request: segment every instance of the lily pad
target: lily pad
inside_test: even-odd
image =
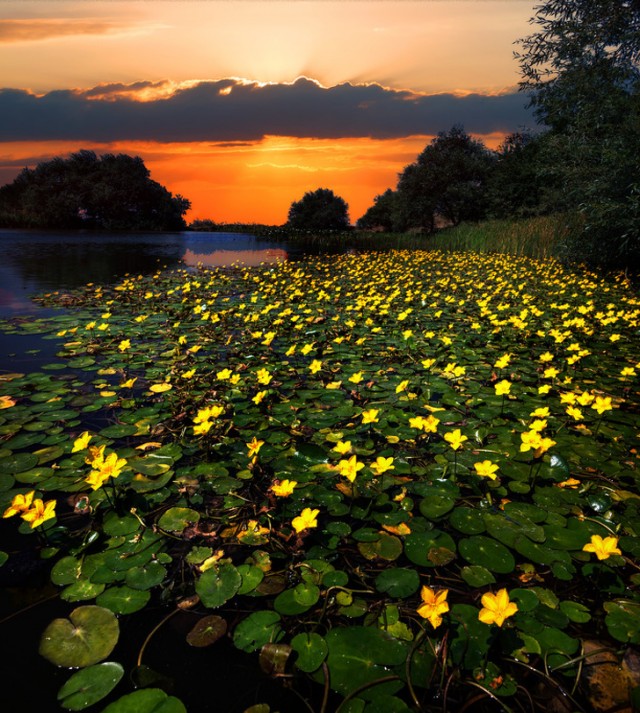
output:
[[[82,668],[98,663],[106,658],[116,645],[119,635],[118,620],[110,610],[93,604],[75,608],[70,614],[68,619],[59,618],[52,621],[45,630],[41,638],[39,650],[41,655],[55,665],[70,668]]]
[[[458,544],[459,551],[463,558],[472,564],[481,566],[492,572],[503,574],[509,573],[513,571],[515,567],[515,560],[512,554],[505,546],[493,539],[482,535],[476,535],[472,537],[460,540]]]
[[[202,618],[198,621],[187,635],[186,640],[189,645],[196,647],[205,647],[214,643],[227,633],[227,623],[225,619],[217,615],[209,615]]]
[[[297,656],[295,663],[298,668],[306,673],[310,673],[318,669],[328,654],[328,646],[324,638],[316,633],[300,633],[291,639],[291,645]]]
[[[85,668],[73,674],[62,687],[59,691],[57,698],[63,708],[73,711],[83,710],[106,697],[115,687],[124,675],[124,668],[117,662],[106,662]]]
[[[179,699],[173,696],[168,696],[163,690],[151,688],[146,688],[134,692],[124,696],[110,704],[106,707],[102,713],[187,713],[187,709]]]
[[[196,591],[200,597],[203,604],[209,608],[215,608],[219,607],[234,596],[238,591],[242,582],[242,577],[236,568],[230,564],[223,564],[218,567],[213,568],[206,571],[200,576],[195,585]]]

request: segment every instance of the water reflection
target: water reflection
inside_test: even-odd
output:
[[[257,250],[217,250],[211,253],[203,253],[186,250],[184,257],[184,261],[186,265],[193,266],[200,265],[210,267],[240,264],[248,266],[255,266],[265,263],[273,263],[286,260],[288,256],[287,250],[281,249],[271,249]]]
[[[104,234],[73,232],[0,230],[0,319],[32,313],[38,309],[30,300],[33,295],[54,291],[67,291],[91,282],[102,284],[113,283],[127,274],[147,274],[184,264],[189,265],[222,266],[240,263],[252,266],[262,263],[288,259],[290,254],[284,245],[260,240],[252,234],[216,233]]]

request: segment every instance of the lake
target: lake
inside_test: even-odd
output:
[[[68,291],[91,282],[106,284],[115,282],[127,274],[151,274],[160,268],[208,266],[228,266],[237,263],[253,266],[263,263],[299,258],[306,253],[283,243],[263,240],[251,234],[195,232],[161,233],[101,234],[86,232],[19,230],[0,230],[0,320],[28,316],[53,314],[53,310],[45,310],[31,300],[32,296],[53,291]],[[0,372],[33,369],[53,355],[57,348],[54,342],[30,336],[0,334]]]
[[[41,307],[31,300],[32,296],[54,291],[66,292],[90,282],[105,284],[116,282],[127,274],[151,274],[162,268],[208,266],[248,265],[302,258],[306,252],[282,243],[262,240],[251,234],[221,233],[102,234],[75,232],[0,230],[0,320],[52,315],[58,311]],[[3,640],[12,642],[11,662],[4,667],[5,680],[13,682],[5,688],[3,710],[18,710],[23,704],[22,694],[29,686],[29,709],[49,710],[59,688],[68,676],[68,671],[55,669],[37,653],[38,640],[46,625],[56,616],[66,616],[69,606],[59,599],[49,580],[48,568],[31,551],[26,551],[0,572],[0,622]],[[174,619],[158,633],[153,649],[168,652],[155,661],[151,653],[146,660],[165,676],[187,677],[192,681],[191,698],[182,696],[192,712],[211,710],[208,696],[213,696],[225,711],[242,711],[256,701],[268,699],[283,711],[299,711],[300,699],[290,691],[260,672],[255,657],[237,650],[230,642],[222,642],[209,657],[184,650],[184,636],[193,624],[193,616],[187,613]],[[0,333],[0,373],[15,372],[30,373],[55,360],[59,340],[46,340],[36,336]],[[125,619],[127,650],[120,650],[119,657],[133,669],[139,648],[158,619],[158,610]],[[13,545],[6,539],[15,528],[6,520],[0,522],[3,550]],[[211,675],[225,683],[223,691],[212,688]],[[35,605],[27,615],[11,616],[31,604]],[[179,648],[183,652],[177,662],[170,652]],[[223,698],[234,690],[234,701]]]

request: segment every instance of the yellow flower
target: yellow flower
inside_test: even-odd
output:
[[[120,383],[120,388],[132,388],[137,380],[137,377],[133,377]]]
[[[407,329],[402,332],[402,335],[405,340],[409,339],[412,335],[413,337],[413,332],[411,329]]]
[[[129,339],[121,340],[118,346],[119,351],[123,352],[130,348],[131,347],[131,343]]]
[[[599,560],[603,560],[612,555],[622,555],[621,551],[618,547],[618,537],[608,536],[603,538],[599,535],[592,535],[590,543],[584,544],[583,551],[595,553],[598,559]]]
[[[538,387],[538,393],[543,395],[549,393],[550,389],[551,391],[551,386],[549,385],[542,385]]]
[[[296,349],[296,345],[291,345],[285,353],[285,357],[286,355],[288,357],[291,356],[295,353]]]
[[[6,409],[15,406],[16,402],[14,399],[6,395],[2,395],[4,396],[0,396],[0,410]]]
[[[550,367],[544,370],[543,374],[544,378],[554,378],[559,374],[559,370],[554,367]]]
[[[382,456],[379,456],[374,463],[369,466],[372,471],[377,475],[380,475],[386,471],[396,469],[393,465],[393,457],[386,458]]]
[[[79,437],[74,440],[73,446],[71,452],[74,453],[86,449],[92,437],[88,431],[84,431]]]
[[[357,384],[361,382],[363,378],[363,373],[364,372],[360,371],[353,374],[349,377],[349,381],[353,383]]]
[[[166,383],[162,383],[154,384],[149,387],[149,390],[155,393],[162,393],[172,389],[171,384],[164,382]]]
[[[301,352],[304,355],[306,355],[313,350],[314,346],[314,342],[303,345]]]
[[[634,367],[625,367],[620,371],[620,375],[623,377],[632,376],[630,377],[636,376],[636,372]]]
[[[553,360],[554,359],[554,355],[549,352],[545,352],[547,353],[542,354],[539,356],[539,360],[544,363],[545,362],[549,362]]]
[[[325,385],[326,390],[327,389],[331,389],[332,390],[339,389],[342,383],[341,381],[336,381],[334,382],[330,382]]]
[[[537,449],[540,445],[542,441],[540,434],[536,431],[529,431],[521,434],[521,439],[520,452],[526,452],[532,449]]]
[[[478,476],[488,477],[494,481],[497,477],[495,474],[498,469],[498,466],[489,460],[474,463],[474,467]]]
[[[291,495],[297,485],[297,481],[296,481],[286,479],[273,484],[272,483],[271,490],[277,497],[287,497]]]
[[[430,433],[437,433],[437,427],[440,422],[440,420],[430,414],[426,419],[423,419],[422,428],[425,432]]]
[[[255,435],[250,443],[246,443],[248,450],[248,457],[250,458],[257,454],[265,441],[257,440]]]
[[[33,490],[24,494],[16,494],[13,498],[10,505],[4,512],[2,517],[7,518],[26,511],[30,508],[34,498],[35,491]]]
[[[45,503],[40,499],[34,500],[31,508],[21,514],[22,519],[29,523],[32,529],[37,527],[46,521],[55,517],[55,512],[56,500],[50,500]]]
[[[269,347],[276,335],[276,333],[274,332],[268,332],[263,336],[265,337],[262,343],[261,344]]]
[[[231,376],[229,380],[232,385],[237,385],[241,379],[241,375],[236,373]]]
[[[259,391],[251,400],[257,405],[259,405],[268,393],[267,391],[263,390],[264,391]]]
[[[540,418],[544,419],[550,416],[550,411],[548,407],[539,407],[529,414],[531,418]]]
[[[505,395],[510,393],[511,383],[506,380],[502,380],[494,385],[494,390],[495,388],[496,395],[500,396],[501,395]]]
[[[548,423],[546,419],[534,419],[528,428],[532,431],[541,432],[547,427]]]
[[[364,464],[357,461],[357,456],[353,455],[348,460],[344,459],[339,462],[336,467],[341,475],[347,478],[351,482],[355,481],[358,471],[364,468]]]
[[[292,526],[297,533],[298,533],[306,529],[317,527],[317,517],[319,513],[319,509],[304,508],[300,514],[300,515],[292,519]]]
[[[594,395],[588,392],[582,392],[575,400],[582,406],[587,406],[591,404],[594,400]]]
[[[500,627],[508,617],[513,616],[518,610],[517,605],[509,600],[509,596],[507,590],[503,588],[498,591],[497,594],[490,593],[486,593],[482,596],[481,601],[483,607],[480,611],[478,617],[481,622],[489,625],[494,623]]]
[[[332,450],[342,455],[349,453],[351,450],[351,441],[343,441],[339,440],[335,445]]]
[[[226,368],[216,373],[216,377],[220,380],[228,380],[232,375],[232,371],[228,368]]]
[[[312,361],[309,367],[310,373],[314,374],[321,370],[322,368],[322,361],[316,359]]]
[[[461,433],[460,429],[457,429],[452,432],[446,433],[443,438],[449,443],[451,448],[455,451],[462,447],[463,442],[469,439]]]
[[[207,434],[214,424],[208,420],[203,420],[193,426],[193,431],[194,435],[203,435]]]
[[[271,381],[273,377],[270,373],[266,368],[260,368],[256,373],[258,383],[262,385],[268,385]]]
[[[378,422],[378,418],[379,410],[377,409],[370,409],[362,412],[362,423],[365,424],[374,423]]]
[[[449,611],[449,605],[446,600],[448,595],[448,589],[442,589],[437,592],[425,585],[421,589],[421,593],[422,605],[417,609],[417,613],[423,618],[428,620],[435,630],[443,622],[442,615]]]
[[[402,392],[406,390],[409,384],[409,380],[403,380],[396,386],[395,393],[397,394]]]
[[[117,453],[113,452],[104,458],[102,453],[99,458],[95,458],[92,463],[93,470],[85,480],[92,486],[94,490],[101,486],[109,477],[117,478],[127,463],[126,459],[118,458]]]
[[[430,358],[432,359],[428,359],[422,360],[421,364],[425,369],[429,369],[435,364],[436,360],[435,358]]]
[[[611,397],[607,397],[595,396],[595,402],[591,406],[592,409],[596,410],[599,415],[601,415],[605,412],[613,409]]]
[[[501,357],[494,362],[494,367],[500,369],[502,369],[509,365],[511,359],[511,355],[510,354],[506,354]]]
[[[567,406],[566,413],[575,420],[578,421],[583,420],[584,417],[582,412],[579,408],[572,406]]]

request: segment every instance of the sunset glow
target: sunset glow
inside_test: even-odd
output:
[[[534,2],[527,0],[477,0],[410,2],[176,2],[151,3],[26,0],[20,3],[0,2],[0,112],[9,119],[0,138],[0,183],[10,182],[21,168],[81,149],[141,155],[154,179],[193,202],[188,219],[209,218],[217,222],[284,223],[290,202],[319,187],[328,187],[348,201],[352,222],[363,214],[378,194],[395,186],[399,172],[418,155],[435,134],[458,124],[492,148],[526,121],[525,99],[516,95],[517,67],[512,55],[514,41],[526,33]]]

